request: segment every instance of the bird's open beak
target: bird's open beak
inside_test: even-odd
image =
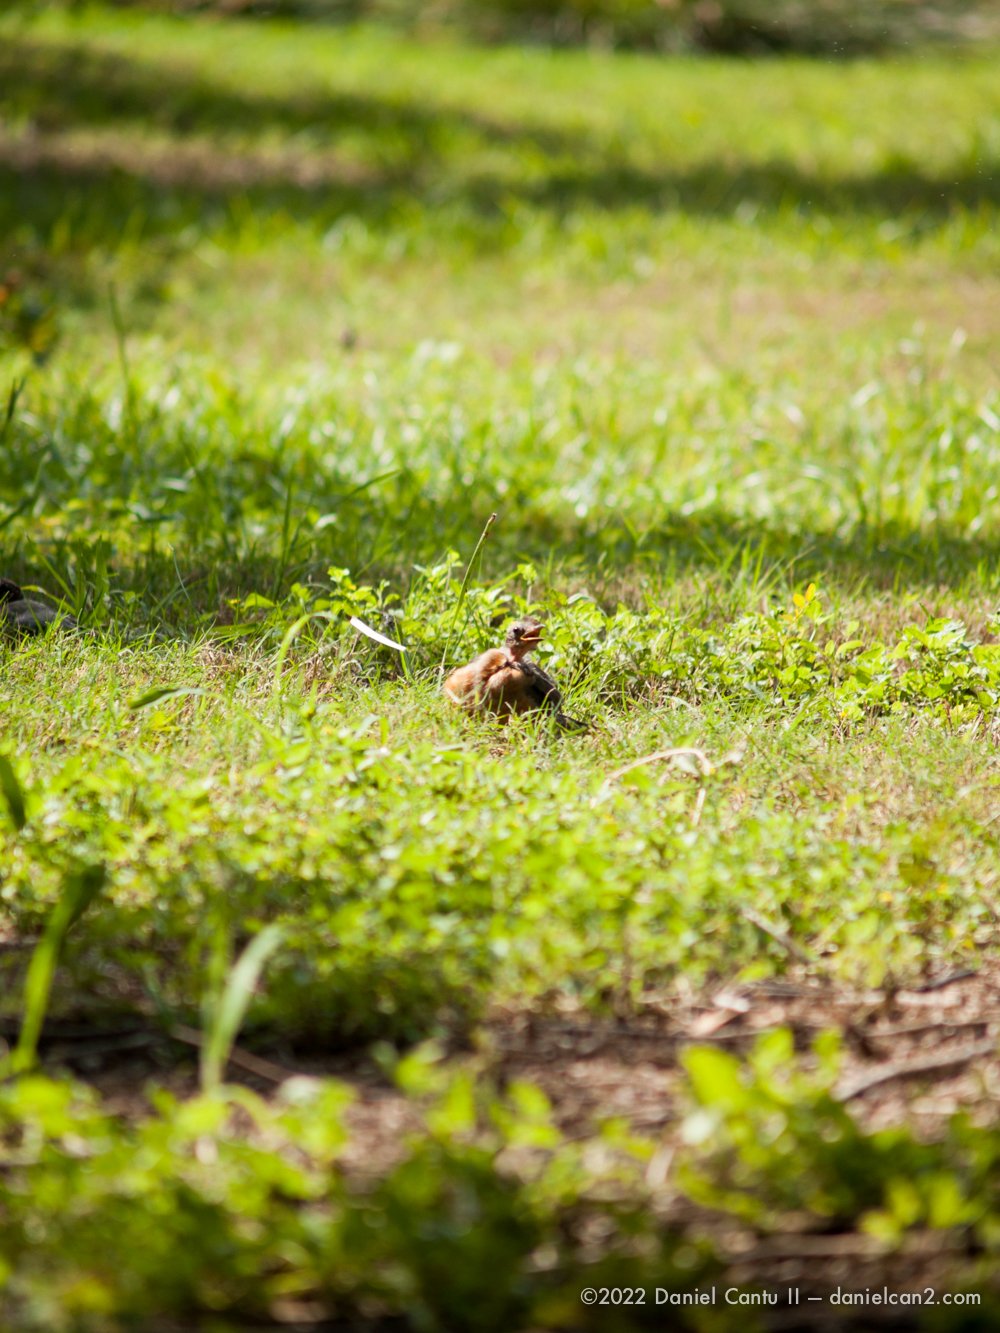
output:
[[[525,646],[535,646],[543,638],[543,630],[539,628],[523,635],[520,643]]]

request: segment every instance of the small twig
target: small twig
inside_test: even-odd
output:
[[[689,747],[678,747],[652,753],[635,760],[609,774],[600,787],[593,803],[597,803],[609,792],[616,781],[631,771],[645,765],[657,762],[671,762],[681,757],[693,759],[697,763],[699,775],[702,780],[713,772],[713,766],[705,753],[701,750]],[[697,800],[692,815],[692,824],[696,826],[701,815],[701,809],[704,803],[704,789],[702,787],[700,804]]]
[[[704,751],[689,747],[678,747],[655,752],[634,760],[609,774],[602,785],[602,791],[627,773],[641,766],[656,762],[672,761],[681,757],[689,757],[694,759],[698,765],[700,774],[707,777],[712,771],[712,765]]]
[[[877,1238],[853,1234],[839,1235],[813,1235],[806,1233],[798,1235],[779,1235],[759,1243],[749,1250],[735,1253],[729,1252],[725,1257],[730,1265],[741,1268],[766,1262],[772,1263],[784,1260],[878,1258],[885,1254],[884,1244]],[[947,1237],[941,1230],[928,1233],[918,1233],[905,1238],[897,1252],[901,1255],[919,1256],[929,1251],[946,1253],[962,1247],[962,1240]]]
[[[498,514],[494,511],[489,517],[482,532],[468,564],[464,576],[446,640],[440,670],[444,670],[461,607],[464,601],[468,585],[483,547],[491,529],[497,520]]]
[[[946,1019],[932,1023],[902,1025],[886,1028],[871,1028],[867,1034],[870,1038],[879,1041],[890,1038],[922,1036],[932,1032],[940,1034],[976,1028],[985,1028],[996,1022],[1000,1016],[995,1013],[986,1013],[975,1019],[956,1021]]]
[[[716,763],[712,762],[703,750],[692,747],[676,747],[654,752],[636,759],[609,774],[605,779],[594,799],[594,803],[602,799],[616,781],[637,768],[657,762],[674,762],[681,759],[694,760],[701,785],[691,815],[691,825],[696,828],[700,821],[706,798],[705,780],[721,768],[741,761],[745,752],[745,745],[731,750]]]
[[[898,1064],[847,1083],[835,1091],[838,1101],[846,1102],[865,1094],[869,1091],[886,1083],[956,1070],[972,1061],[997,1053],[997,1040],[992,1038],[977,1043],[946,1056],[927,1057]]]
[[[697,794],[691,815],[690,822],[692,828],[697,828],[700,822],[701,817],[706,799],[707,789],[704,785],[700,785]]]
[[[972,978],[978,975],[978,969],[963,969],[916,986],[902,988],[917,993],[925,993],[945,988],[950,985],[960,981]]]
[[[294,1072],[233,1045],[228,1054],[228,1062],[245,1071],[275,1084],[280,1084],[289,1078],[294,1076]],[[196,1029],[183,1025],[174,1025],[168,1031],[168,1035],[176,1041],[201,1049],[204,1043],[203,1034]]]
[[[741,913],[747,921],[772,939],[782,947],[798,961],[810,967],[815,967],[816,961],[784,932],[764,919],[751,909],[745,907]]]

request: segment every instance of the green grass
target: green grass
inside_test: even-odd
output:
[[[686,1137],[704,1152],[645,1205],[637,1180],[656,1144],[630,1148],[624,1222],[591,1155],[560,1142],[529,1090],[504,1103],[483,1052],[500,1013],[634,1022],[718,987],[785,978],[887,996],[953,969],[991,965],[996,944],[1000,557],[999,78],[992,54],[843,64],[683,60],[410,43],[382,31],[157,19],[88,8],[0,23],[0,389],[11,387],[0,478],[1,571],[65,604],[89,632],[0,647],[3,775],[0,815],[0,1014],[13,1043],[25,993],[32,1047],[42,1009],[103,1032],[126,1017],[206,1031],[212,1074],[202,1099],[113,1122],[61,1085],[26,1077],[3,1088],[0,1212],[7,1327],[106,1329],[127,1317],[260,1314],[284,1300],[410,1315],[422,1328],[484,1327],[443,1302],[441,1278],[509,1240],[497,1328],[576,1326],[578,1272],[598,1257],[577,1207],[609,1236],[602,1261],[626,1274],[697,1280],[703,1232],[662,1218],[682,1194],[735,1210],[726,1180],[769,1201],[765,1231],[795,1207],[788,1170],[819,1181],[803,1208],[897,1242],[909,1228],[971,1226],[993,1248],[995,1206],[981,1169],[993,1140],[955,1126],[929,1146],[900,1126],[885,1137],[827,1103],[829,1081],[782,1083],[769,1064],[675,1072],[679,1104],[704,1103]],[[247,1000],[243,1045],[289,1059],[380,1043],[471,1043],[480,1080],[404,1073],[411,1100],[444,1098],[379,1198],[349,1195],[324,1212],[340,1138],[336,1090],[302,1092],[304,1110],[215,1089],[216,1072]],[[529,609],[547,620],[546,661],[591,731],[564,739],[528,722],[505,730],[455,715],[439,692],[440,670],[497,641],[505,620]],[[108,1268],[99,1238],[140,1224],[146,1170],[172,1201],[143,1259]],[[191,1237],[215,1262],[150,1288],[151,1273]],[[746,1154],[779,1104],[798,1108],[774,1156]],[[834,1189],[828,1135],[844,1135],[865,1179]],[[902,1178],[957,1179],[961,1205],[900,1194]],[[464,567],[491,512],[500,515],[453,627]],[[540,1179],[505,1165],[522,1140],[553,1154]],[[348,627],[355,614],[408,645],[407,664]],[[67,937],[49,998],[46,988],[79,885],[102,882]],[[275,924],[258,987],[234,961]],[[413,1221],[423,1206],[465,1238],[451,1251]],[[686,746],[708,757],[638,765],[636,758]],[[538,1278],[538,1255],[557,1251],[560,1281]],[[90,1143],[91,1176],[74,1165],[79,1141]],[[31,947],[49,940],[26,984]]]

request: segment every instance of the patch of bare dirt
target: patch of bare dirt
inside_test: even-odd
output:
[[[946,973],[916,990],[858,991],[808,980],[770,981],[723,989],[711,995],[675,994],[651,999],[632,1020],[599,1022],[586,1017],[544,1018],[515,1012],[495,1017],[489,1029],[503,1076],[532,1079],[548,1091],[563,1129],[587,1134],[607,1115],[626,1115],[635,1126],[647,1130],[670,1124],[675,1111],[674,1092],[679,1053],[687,1046],[709,1044],[739,1053],[748,1050],[764,1032],[790,1028],[798,1049],[805,1052],[819,1033],[835,1029],[843,1036],[843,1061],[837,1093],[868,1126],[905,1121],[938,1124],[960,1108],[991,1111],[1000,1092],[1000,965],[991,963],[980,969]]]
[[[689,1104],[679,1076],[680,1056],[687,1047],[709,1044],[738,1054],[747,1052],[762,1034],[787,1027],[806,1061],[816,1035],[833,1029],[842,1035],[843,1059],[835,1094],[869,1131],[906,1122],[931,1139],[960,1108],[982,1123],[995,1121],[1000,1094],[1000,963],[989,961],[974,969],[946,972],[913,989],[867,991],[850,989],[802,974],[699,994],[681,985],[668,994],[650,996],[628,1017],[604,1020],[573,1011],[542,1015],[515,1007],[496,1010],[478,1033],[475,1051],[455,1050],[456,1060],[471,1059],[502,1085],[524,1079],[545,1090],[561,1131],[571,1139],[587,1138],[609,1117],[623,1118],[634,1130],[661,1141],[648,1181],[663,1221],[711,1239],[724,1264],[727,1285],[799,1285],[803,1296],[836,1288],[911,1291],[931,1285],[944,1292],[960,1272],[966,1281],[986,1280],[961,1235],[914,1232],[893,1252],[865,1233],[817,1231],[815,1217],[789,1218],[780,1234],[762,1235],[732,1218],[695,1206],[674,1191],[669,1177],[681,1119]],[[421,1120],[413,1104],[400,1094],[365,1051],[257,1054],[237,1047],[227,1076],[269,1096],[285,1077],[297,1074],[333,1076],[348,1084],[356,1098],[345,1119],[352,1140],[343,1161],[348,1174],[361,1178],[377,1177],[399,1160]],[[49,1027],[44,1045],[46,1065],[67,1067],[92,1085],[112,1112],[131,1120],[150,1110],[145,1088],[153,1083],[182,1098],[197,1091],[198,1033],[178,1027],[171,1036],[138,1024],[103,1033],[65,1023]],[[830,1306],[802,1311],[784,1308],[769,1313],[767,1328],[916,1328],[909,1311],[867,1308],[824,1325]]]

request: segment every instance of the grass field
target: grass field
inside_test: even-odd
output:
[[[456,1330],[664,1327],[662,1310],[580,1306],[580,1288],[769,1284],[970,1290],[986,1304],[927,1327],[991,1328],[1000,1229],[997,890],[1000,879],[1000,61],[990,53],[841,63],[700,60],[413,43],[383,31],[174,20],[90,8],[0,21],[0,571],[75,614],[87,632],[0,646],[0,1053],[10,1043],[0,1095],[0,1323],[15,1331],[266,1326]],[[525,720],[504,730],[457,715],[440,695],[441,670],[492,644],[524,610],[547,621],[546,664],[591,729],[577,738]],[[758,1311],[686,1308],[671,1327],[748,1329]],[[351,615],[408,645],[405,659],[352,630]]]

